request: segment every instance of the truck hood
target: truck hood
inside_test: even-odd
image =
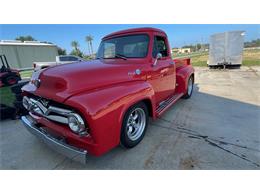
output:
[[[137,67],[136,63],[132,63],[129,65],[130,60],[112,59],[107,60],[96,60],[85,62],[81,62],[72,64],[68,64],[60,65],[48,68],[35,75],[31,79],[37,79],[37,76],[40,81],[40,85],[38,88],[34,87],[33,94],[50,99],[52,99],[58,102],[63,102],[69,97],[79,93],[108,86],[117,83],[131,81],[139,79],[130,73],[135,71]]]

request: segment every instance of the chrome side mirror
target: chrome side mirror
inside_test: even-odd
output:
[[[159,61],[162,57],[162,54],[160,53],[158,53],[155,60],[153,64],[153,66],[156,66],[158,59]]]

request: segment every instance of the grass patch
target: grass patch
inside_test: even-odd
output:
[[[208,52],[205,52],[201,53],[197,53],[183,54],[173,55],[173,58],[191,58],[191,62],[193,66],[207,67],[205,66],[207,66],[208,54],[209,56]],[[245,50],[243,53],[243,58],[242,65],[247,66],[260,66],[260,49],[257,49],[253,50]]]
[[[10,106],[13,106],[13,103],[15,100],[16,99],[14,94],[12,93],[11,88],[10,86],[5,86],[7,87],[1,87],[0,90],[0,103],[3,104]],[[30,78],[32,75],[33,71],[31,70],[27,70],[25,71],[21,71],[20,74],[22,79],[26,78]]]
[[[192,65],[195,66],[202,67],[205,66],[203,67],[207,66],[207,61],[199,61],[193,62],[192,60]]]
[[[31,78],[33,71],[34,70],[27,70],[25,71],[20,71],[20,74],[22,78]]]
[[[182,54],[173,54],[172,57],[174,58],[178,58],[176,59],[181,58],[194,58],[207,55],[208,57],[208,52],[192,52],[194,53],[190,53],[186,54],[188,53]]]
[[[249,66],[259,66],[260,64],[260,60],[243,60],[242,65]]]
[[[13,106],[13,102],[15,101],[15,96],[12,92],[10,86],[5,86],[7,87],[1,87],[0,90],[0,103],[3,104],[10,106]],[[20,74],[22,79],[26,78],[30,78],[32,75],[33,71],[31,70],[27,70],[25,71],[21,71]]]
[[[13,102],[15,101],[15,96],[12,92],[10,87],[8,86],[6,87],[4,87],[0,88],[0,103],[3,104],[10,106],[13,106]]]
[[[243,60],[242,64],[246,66],[259,66],[260,64],[260,49],[256,49],[254,50],[247,50],[243,52]]]

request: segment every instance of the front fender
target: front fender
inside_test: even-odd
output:
[[[153,106],[154,92],[150,84],[144,81],[135,81],[133,82],[128,82],[115,85],[90,91],[73,96],[66,100],[65,104],[77,109],[83,116],[88,124],[90,129],[90,134],[97,146],[95,153],[98,155],[102,154],[116,146],[120,143],[120,132],[123,118],[125,113],[128,108],[137,102],[146,99],[150,100]]]

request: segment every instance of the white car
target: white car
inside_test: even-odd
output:
[[[63,64],[71,63],[76,62],[85,61],[85,60],[77,56],[71,55],[59,55],[61,56],[56,56],[56,61],[54,62],[35,62],[33,63],[33,67],[34,71],[36,71],[52,66]]]

